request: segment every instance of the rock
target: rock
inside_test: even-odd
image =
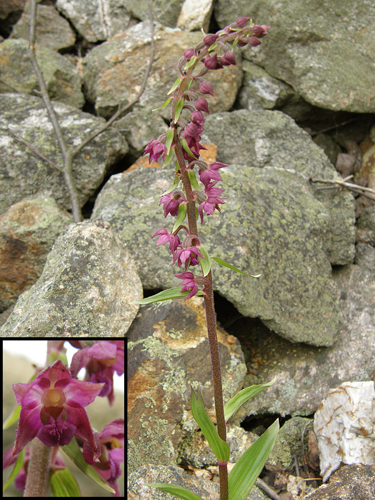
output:
[[[331,346],[334,336],[340,331],[341,323],[335,289],[331,279],[330,265],[323,248],[321,234],[326,232],[331,218],[324,205],[312,196],[302,175],[290,170],[272,167],[259,168],[231,166],[222,175],[230,196],[222,216],[206,217],[201,240],[211,254],[224,259],[248,273],[262,275],[259,279],[239,276],[213,263],[214,289],[233,303],[242,314],[253,317],[257,316],[279,334],[294,341]],[[158,229],[170,226],[164,221],[162,210],[158,208],[161,193],[172,185],[173,174],[170,169],[147,168],[112,176],[97,198],[92,219],[110,222],[136,259],[143,263],[140,274],[144,288],[168,288],[179,285],[171,268],[171,256],[168,248],[158,247],[151,237]]]
[[[42,275],[32,288],[21,295],[11,315],[0,330],[1,337],[95,337],[123,337],[127,331],[138,310],[138,306],[133,302],[142,299],[142,287],[136,271],[135,264],[112,230],[106,225],[85,222],[70,226],[56,241],[48,256]]]
[[[375,413],[375,394],[373,381],[365,381],[361,382],[346,382],[331,390],[316,412],[314,418],[314,430],[317,437],[320,459],[320,470],[323,477],[323,482],[326,482],[331,473],[338,469],[341,463],[350,464],[375,464],[375,458],[373,454],[375,435],[374,425]]]
[[[357,234],[357,241],[361,243],[368,243],[375,247],[375,205],[371,205],[373,206],[367,208],[363,210],[357,222],[356,228]]]
[[[167,8],[164,0],[153,0],[153,19],[162,25],[168,27],[176,27],[176,24],[179,17],[184,0],[169,0]],[[141,19],[143,21],[149,20],[149,11],[147,2],[140,2],[136,0],[127,0],[126,4],[133,17],[137,19]]]
[[[261,67],[251,62],[244,59],[242,62],[242,68],[244,73],[243,84],[238,94],[236,105],[237,109],[245,109],[249,110],[260,109],[277,109],[281,107],[295,95],[293,88],[280,80],[272,77]]]
[[[87,98],[94,103],[98,115],[108,118],[116,111],[119,104],[125,105],[132,101],[139,93],[144,76],[145,68],[150,55],[150,23],[145,21],[134,26],[92,50],[82,61],[85,85],[87,89]],[[202,39],[202,33],[191,33],[168,29],[156,24],[154,29],[155,45],[154,61],[146,85],[145,90],[134,109],[142,108],[157,109],[167,100],[167,93],[174,83],[179,74],[177,63],[186,48],[193,47]],[[242,72],[240,65],[241,55],[239,51],[238,62],[237,66],[229,66],[219,71],[208,73],[207,78],[215,89],[215,96],[210,99],[210,111],[214,112],[228,110],[232,107],[241,84]],[[170,108],[166,107],[154,112],[166,119],[170,120]]]
[[[372,29],[375,19],[375,6],[365,0],[361,0],[354,5],[336,1],[322,4],[319,0],[314,0],[304,4],[298,1],[282,0],[276,4],[273,0],[254,2],[243,0],[228,3],[224,0],[219,0],[215,5],[215,17],[221,29],[239,16],[249,16],[258,24],[266,24],[272,27],[258,48],[248,47],[244,50],[245,58],[260,65],[271,75],[289,84],[308,102],[316,106],[336,111],[343,110],[362,113],[370,113],[375,111],[375,89],[373,85],[375,74],[374,55]]]
[[[38,97],[22,94],[0,94],[0,129],[2,136],[0,147],[0,166],[2,173],[0,180],[0,213],[4,212],[12,205],[23,200],[27,197],[36,197],[45,196],[54,198],[60,208],[71,209],[70,198],[61,173],[40,158],[26,146],[18,141],[7,129],[11,129],[57,165],[61,165],[61,155],[57,140],[42,100]],[[125,155],[129,148],[118,131],[108,129],[89,143],[73,160],[73,174],[76,181],[81,208],[95,192],[101,183],[109,167]],[[104,124],[104,120],[80,111],[70,106],[55,102],[53,105],[67,144],[72,148],[77,146],[80,142]]]
[[[82,108],[85,102],[83,94],[81,91],[81,79],[73,65],[62,55],[48,48],[40,47],[36,49],[36,58],[46,84],[48,94],[52,100],[61,101],[68,105],[78,108]],[[33,69],[28,53],[28,41],[21,39],[7,40],[0,44],[0,56],[2,64],[0,70],[0,93],[18,92],[32,94],[34,89],[39,89],[37,77]]]
[[[295,455],[300,456],[301,454],[301,439],[304,434],[304,446],[305,452],[307,455],[307,438],[308,432],[304,432],[308,424],[314,422],[310,419],[299,417],[294,417],[285,422],[280,429],[275,442],[273,449],[268,457],[267,462],[272,465],[280,465],[286,469],[290,469],[293,463]]]
[[[72,216],[58,208],[55,201],[49,198],[38,198],[16,203],[0,216],[0,313],[16,302],[18,296],[34,284],[42,272],[46,258],[54,242],[58,236],[73,220]]]
[[[89,1],[75,0],[57,0],[56,7],[73,25],[83,38],[92,43],[105,40],[126,29],[131,18],[128,8],[128,1],[124,4],[123,0],[109,0],[100,4],[100,6]]]
[[[375,279],[374,266],[368,268],[361,259],[356,265],[348,265],[337,269],[332,275],[338,289],[339,303],[343,318],[343,326],[332,347],[316,347],[300,344],[293,344],[267,331],[259,321],[244,319],[234,325],[234,330],[250,352],[244,354],[248,366],[255,370],[255,374],[246,376],[244,387],[269,381],[275,376],[277,382],[250,402],[243,405],[230,421],[235,424],[240,424],[248,415],[260,415],[265,412],[268,414],[308,416],[315,412],[330,390],[347,380],[360,381],[372,380],[374,376],[375,336],[375,309],[373,285]],[[375,249],[371,246],[374,260]]]
[[[146,463],[170,465],[174,465],[178,454],[178,446],[183,438],[193,433],[196,427],[190,408],[190,386],[196,389],[199,385],[208,415],[214,418],[212,378],[203,299],[195,297],[188,301],[169,301],[154,305],[143,307],[128,332],[128,350],[129,354],[128,371],[128,471],[132,472]],[[223,397],[226,402],[241,388],[246,370],[241,349],[235,338],[218,329],[219,351],[223,374]]]
[[[54,6],[50,5],[39,5],[37,7],[37,12],[35,30],[35,43],[36,47],[45,47],[51,50],[71,49],[74,46],[76,37],[68,21],[58,14]],[[27,2],[21,18],[14,27],[10,39],[21,39],[29,40],[30,12],[30,2]]]
[[[354,225],[355,221],[353,196],[349,193],[332,190],[321,190],[314,188],[307,180],[316,177],[328,179],[341,179],[334,168],[320,148],[316,146],[307,133],[302,130],[287,116],[281,112],[252,110],[254,111],[239,110],[231,113],[218,113],[208,116],[205,122],[205,129],[202,135],[203,142],[209,144],[216,144],[218,147],[216,160],[224,163],[250,166],[260,168],[267,166],[285,169],[307,176],[305,186],[319,201],[325,205],[328,215],[326,230],[319,233],[323,241],[323,245],[331,264],[341,265],[353,262],[355,236]]]
[[[145,147],[152,139],[156,138],[165,133],[166,126],[164,120],[147,108],[143,108],[131,112],[113,123],[112,127],[120,131],[130,148],[130,153],[136,156],[143,155]],[[143,157],[148,163],[148,156]]]
[[[217,500],[220,490],[219,483],[210,480],[210,475],[206,473],[206,476],[199,477],[188,473],[181,469],[176,467],[159,465],[144,465],[128,475],[128,500],[165,500],[171,496],[147,485],[151,483],[166,483],[180,486],[186,488],[205,500]],[[247,500],[266,500],[269,498],[255,485],[248,495]]]
[[[183,6],[177,22],[177,27],[178,27],[184,30],[192,31],[196,31],[202,28],[206,34],[209,32],[209,25],[212,12],[213,8],[213,0],[184,0]]]
[[[373,500],[375,488],[375,465],[364,465],[354,464],[345,466],[336,472],[331,478],[329,484],[323,484],[314,492],[305,497],[305,500]]]

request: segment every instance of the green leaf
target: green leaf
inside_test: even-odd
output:
[[[163,195],[165,195],[169,193],[177,188],[180,181],[176,176],[175,176],[173,184],[168,190],[163,192]]]
[[[195,156],[190,149],[185,138],[183,137],[181,137],[180,140],[182,144],[183,147],[187,153],[191,156],[195,158]]]
[[[233,49],[238,43],[238,38],[236,38],[233,43],[232,46]]]
[[[197,181],[194,170],[190,170],[189,172],[188,170],[188,176],[192,186],[193,186],[194,189],[199,190],[200,190],[200,188]]]
[[[178,210],[177,218],[176,219],[172,232],[176,231],[179,226],[180,225],[181,225],[184,220],[186,216],[187,210],[187,205],[183,204],[180,204]]]
[[[170,95],[180,84],[183,78],[182,77],[178,77],[167,94],[168,95]],[[168,99],[171,100],[171,98]]]
[[[256,275],[252,275],[244,272],[235,267],[223,260],[219,258],[215,257],[211,257],[211,259],[218,263],[220,265],[224,267],[228,268],[241,274],[246,275],[250,277],[257,278],[261,276],[261,274]]]
[[[209,52],[214,50],[215,48],[216,50],[217,44],[215,41],[208,49]]]
[[[186,489],[181,487],[168,484],[158,483],[153,483],[151,484],[147,484],[147,486],[154,487],[160,489],[160,490],[178,497],[184,500],[202,500],[202,499],[193,493]]]
[[[278,433],[279,427],[278,418],[253,445],[247,449],[233,468],[230,473],[228,478],[229,494],[228,500],[246,500],[248,495],[258,476],[262,470],[268,456],[272,449]]]
[[[161,109],[165,107],[170,103],[171,99],[172,98],[168,98],[165,102],[164,104],[159,107],[152,110],[153,111],[155,111]]]
[[[180,292],[181,286],[172,288],[158,293],[150,297],[143,299],[139,301],[133,302],[134,303],[142,305],[146,305],[152,303],[158,302],[175,299],[185,298],[190,292],[188,291]],[[196,295],[203,295],[201,291],[198,291]]]
[[[21,409],[21,407],[20,405],[16,405],[15,407],[8,417],[3,423],[3,430],[7,429],[17,422],[18,422],[19,417]]]
[[[167,154],[163,163],[163,167],[167,166],[171,160],[174,153],[173,149],[172,148],[168,154]]]
[[[54,497],[82,497],[80,490],[76,481],[72,474],[68,469],[65,468],[63,469],[53,471],[51,477],[50,482],[52,493]]]
[[[179,118],[185,102],[185,100],[186,99],[182,98],[178,100],[176,106],[176,112],[174,120],[175,125],[176,124]]]
[[[198,256],[198,259],[202,268],[202,269],[204,276],[207,276],[210,270],[210,259],[209,255],[207,251],[203,245],[201,245],[198,247],[202,254],[204,258],[202,260],[202,258]]]
[[[218,434],[214,425],[209,418],[205,409],[200,391],[198,388],[198,400],[195,395],[195,392],[191,388],[191,408],[194,419],[197,422],[216,457],[218,461],[223,462],[229,461],[230,451],[228,444],[221,439]]]
[[[68,455],[78,468],[94,481],[94,482],[100,486],[104,489],[112,493],[116,493],[99,474],[93,466],[88,464],[84,459],[81,451],[74,437],[69,445],[61,446],[61,449]]]
[[[172,141],[173,143],[174,132],[175,131],[170,128],[169,127],[167,133],[166,142],[167,154],[169,154],[171,149]]]
[[[14,480],[21,469],[23,465],[25,458],[25,447],[18,455],[12,472],[8,480],[3,486],[3,493],[13,481]]]
[[[253,385],[242,390],[238,393],[232,398],[228,401],[224,407],[224,414],[226,423],[232,415],[246,402],[261,392],[266,388],[274,384],[276,377],[271,382],[258,385]]]
[[[196,63],[197,59],[197,57],[195,56],[193,56],[188,63],[184,66],[184,70],[186,70],[190,67]]]

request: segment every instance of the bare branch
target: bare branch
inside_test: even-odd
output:
[[[326,179],[322,179],[312,178],[311,181],[315,183],[324,183],[337,185],[343,187],[360,194],[372,200],[375,200],[375,190],[370,188],[363,187],[359,185],[346,182],[345,183],[346,179],[340,180]]]
[[[59,144],[63,159],[63,167],[62,171],[69,194],[72,206],[72,210],[74,221],[78,222],[83,220],[78,200],[78,194],[72,172],[72,165],[73,155],[69,150],[63,135],[54,110],[51,104],[41,71],[37,62],[35,54],[35,35],[36,13],[36,0],[31,0],[30,11],[29,49],[30,59],[37,77],[42,97],[47,110],[48,115],[53,126]]]
[[[104,131],[127,110],[137,102],[143,93],[145,89],[146,85],[153,61],[154,57],[155,44],[154,41],[154,30],[152,10],[152,0],[149,0],[149,14],[151,30],[151,47],[150,56],[148,64],[144,78],[142,83],[141,88],[134,100],[129,103],[124,107],[119,106],[118,110],[115,113],[106,123],[106,124],[95,132],[89,137],[82,142],[73,152],[73,157],[82,149],[92,140]]]
[[[61,173],[61,169],[41,153],[34,148],[31,144],[26,141],[8,127],[7,129],[9,133],[11,133],[17,140],[25,145],[32,151],[42,159],[50,164],[50,165],[56,169]]]

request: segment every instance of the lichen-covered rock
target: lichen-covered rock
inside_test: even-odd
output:
[[[42,46],[52,50],[71,49],[74,45],[76,37],[69,23],[64,17],[60,16],[53,5],[43,5],[39,4],[37,7],[37,13],[35,27],[35,43],[36,47]],[[30,13],[30,2],[26,2],[25,8],[21,17],[13,29],[10,39],[17,38],[22,38],[29,41]]]
[[[45,47],[41,46],[36,49],[36,58],[45,82],[50,99],[63,102],[68,105],[78,108],[82,108],[85,101],[84,96],[81,90],[81,78],[75,68],[69,61],[69,60],[57,52]],[[32,94],[35,89],[39,89],[38,79],[31,63],[28,53],[28,42],[21,38],[19,39],[8,39],[0,44],[0,93],[7,93],[16,91],[20,93],[27,93]]]
[[[0,330],[0,336],[12,338],[19,337],[120,337],[125,335],[140,306],[133,302],[142,299],[142,288],[134,262],[122,244],[108,225],[85,222],[70,226],[56,241],[47,259],[42,275],[32,288],[21,295],[11,315]]]
[[[349,380],[360,381],[368,381],[374,377],[375,343],[375,303],[374,299],[375,263],[375,249],[367,244],[367,260],[359,258],[357,264],[344,266],[334,271],[333,278],[338,290],[339,304],[343,318],[343,325],[332,347],[318,347],[292,343],[275,335],[253,319],[244,320],[241,326],[241,338],[246,339],[250,352],[246,360],[256,371],[256,375],[247,375],[244,386],[262,383],[275,377],[277,382],[248,403],[244,404],[232,418],[233,423],[238,424],[249,415],[259,415],[265,412],[286,415],[310,415],[315,412],[330,390]],[[372,249],[372,267],[367,264]],[[250,353],[262,351],[261,357]]]
[[[125,105],[133,100],[140,91],[150,53],[150,42],[151,36],[150,23],[145,21],[132,27],[108,41],[93,49],[82,61],[85,85],[87,89],[87,98],[94,103],[98,115],[108,118],[116,111],[119,104]],[[157,24],[155,28],[155,52],[154,59],[145,89],[135,107],[158,108],[166,101],[166,94],[172,86],[179,75],[177,63],[186,48],[193,47],[202,40],[202,34],[198,32],[185,32],[175,29],[165,28]],[[210,99],[210,111],[215,112],[229,110],[233,105],[242,80],[242,70],[240,66],[241,53],[239,52],[237,66],[228,66],[219,71],[214,71],[208,74],[206,79],[211,82],[215,90],[215,96]],[[165,107],[155,112],[166,119],[170,119],[170,107]]]
[[[36,198],[16,203],[0,216],[0,311],[3,311],[16,302],[18,296],[34,284],[42,272],[46,258],[53,244],[58,236],[73,220],[72,216],[58,208],[55,201],[50,198]]]
[[[327,157],[305,132],[301,131],[290,118],[278,112],[252,112],[242,110],[231,113],[217,114],[207,118],[207,140],[218,145],[218,161],[238,163],[227,168],[222,173],[227,200],[221,215],[206,216],[200,240],[212,255],[219,257],[251,274],[262,273],[259,279],[243,277],[213,264],[215,289],[230,300],[244,316],[259,317],[273,330],[289,340],[317,345],[332,345],[334,337],[342,328],[335,287],[331,279],[331,263],[351,262],[354,255],[354,212],[353,199],[350,194],[337,191],[329,195],[317,191],[309,182],[310,175],[333,177],[337,175]],[[151,168],[113,176],[98,196],[92,216],[93,220],[105,220],[113,224],[122,240],[142,264],[140,274],[144,288],[167,288],[178,285],[171,272],[171,255],[167,247],[158,247],[150,238],[159,228],[171,228],[170,216],[164,221],[162,209],[158,207],[161,194],[172,186],[173,168],[168,167],[162,170]]]
[[[298,0],[282,0],[276,3],[272,0],[240,0],[233,2],[219,0],[215,5],[215,18],[221,28],[241,16],[249,16],[258,24],[266,24],[271,26],[268,35],[263,39],[260,47],[247,47],[244,51],[245,57],[263,67],[271,75],[289,84],[308,102],[316,106],[336,111],[343,110],[362,113],[375,112],[375,88],[373,83],[375,79],[373,26],[375,21],[375,4],[366,0],[361,0],[354,2],[344,2],[337,0],[323,3],[319,0],[311,0],[305,3]]]
[[[315,198],[325,205],[328,216],[327,224],[320,234],[324,248],[332,265],[344,265],[352,262],[355,254],[355,224],[354,201],[353,196],[348,192],[341,192],[337,189],[321,190],[309,182],[310,178],[341,179],[323,151],[315,144],[307,133],[298,127],[290,117],[278,111],[249,110],[239,110],[231,113],[218,113],[208,116],[205,122],[205,129],[202,135],[202,139],[204,143],[217,145],[217,161],[231,164],[244,165],[261,168],[267,166],[285,169],[299,173],[305,176],[305,185]]]
[[[190,388],[200,387],[206,410],[210,417],[215,418],[211,366],[205,314],[202,298],[195,297],[188,301],[179,300],[153,304],[142,308],[128,331],[128,350],[129,354],[128,369],[128,468],[130,473],[145,463],[174,465],[178,454],[178,447],[182,438],[191,434],[197,428],[190,409]],[[246,371],[240,346],[236,338],[217,328],[219,352],[223,377],[223,400],[227,401],[236,394],[241,387]]]
[[[128,6],[128,0],[126,0],[125,5],[123,0],[106,0],[99,3],[90,1],[80,0],[57,0],[56,7],[73,25],[83,38],[92,43],[105,40],[126,29],[131,18]]]
[[[23,200],[27,197],[35,197],[46,196],[55,199],[60,208],[72,209],[68,191],[65,185],[63,174],[44,161],[26,146],[18,141],[8,130],[10,129],[32,145],[37,150],[61,168],[62,164],[60,149],[57,140],[42,99],[24,94],[0,94],[0,172],[0,213],[4,212],[12,205]],[[127,153],[128,147],[124,139],[118,131],[109,128],[86,145],[73,159],[73,176],[76,181],[79,203],[81,208],[95,192],[101,183],[109,167]],[[53,106],[68,146],[72,149],[105,123],[103,119],[90,115],[65,104],[54,102]]]

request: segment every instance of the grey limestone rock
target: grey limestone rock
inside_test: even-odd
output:
[[[69,60],[57,52],[43,46],[36,47],[36,58],[45,82],[48,94],[51,100],[60,101],[76,108],[82,108],[85,101],[84,96],[81,90],[81,78],[75,68],[69,61]],[[39,91],[39,84],[28,54],[28,42],[21,38],[19,39],[8,39],[0,44],[0,56],[1,60],[0,73],[0,93],[18,92],[31,94],[35,88]]]
[[[255,48],[246,46],[244,53],[246,58],[260,65],[271,75],[289,84],[308,102],[316,106],[336,111],[343,110],[362,113],[375,112],[375,88],[373,84],[375,78],[373,25],[375,21],[375,4],[370,0],[361,0],[354,2],[311,0],[305,3],[298,0],[282,0],[276,3],[272,0],[241,0],[234,2],[218,0],[215,7],[215,18],[221,28],[241,16],[250,16],[256,24],[265,24],[271,26],[268,34],[262,41],[262,45]]]
[[[125,105],[132,101],[139,93],[150,55],[150,22],[144,21],[119,34],[112,39],[93,49],[82,61],[83,66],[84,78],[88,99],[95,104],[98,115],[106,117],[110,117],[120,104]],[[202,34],[198,32],[186,32],[176,29],[165,28],[159,24],[155,24],[154,32],[155,44],[155,52],[154,59],[144,92],[141,96],[136,107],[155,109],[160,107],[167,99],[167,93],[174,83],[179,74],[177,63],[186,48],[193,47],[202,40]],[[239,53],[237,66],[229,66],[219,71],[215,71],[208,74],[206,79],[211,82],[215,90],[215,95],[210,101],[210,112],[230,110],[233,105],[242,80],[242,70],[240,65],[241,53]],[[154,112],[166,119],[170,119],[170,107],[166,107]]]
[[[29,197],[47,196],[55,199],[60,208],[71,209],[71,203],[62,173],[55,169],[20,142],[9,132],[8,128],[30,143],[40,152],[56,164],[61,166],[62,162],[59,146],[42,99],[25,94],[0,94],[0,214],[12,205]],[[74,157],[73,164],[73,174],[76,180],[80,206],[82,207],[99,186],[110,166],[126,154],[129,148],[120,133],[112,129],[108,129],[93,140]],[[54,102],[53,106],[68,146],[73,148],[105,123],[103,119],[90,115],[65,104]]]
[[[9,338],[22,337],[123,337],[137,313],[139,306],[133,302],[142,299],[142,288],[134,262],[125,248],[108,225],[85,222],[72,225],[59,236],[48,256],[42,275],[32,288],[20,296],[14,310],[0,331],[0,336]]]
[[[99,2],[95,2],[83,0],[57,0],[56,7],[74,26],[83,38],[92,43],[105,40],[126,29],[131,18],[127,4],[127,0],[125,0],[125,6],[123,0],[102,0]]]

